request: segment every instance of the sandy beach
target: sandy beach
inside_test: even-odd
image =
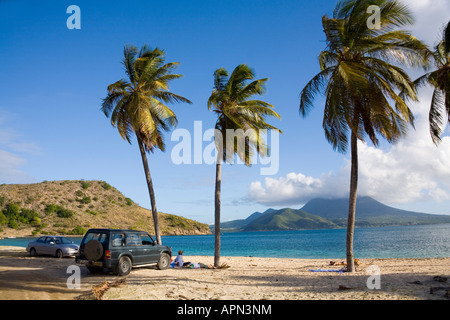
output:
[[[342,262],[342,259],[306,259],[238,257],[222,257],[221,262],[230,267],[225,269],[169,269],[161,271],[151,267],[135,268],[126,278],[125,283],[106,291],[102,300],[439,300],[448,299],[446,294],[450,287],[450,258],[410,259],[362,259],[356,273],[322,272],[314,272],[309,270],[337,270],[343,267],[330,265],[330,261]],[[14,247],[0,247],[0,300],[20,300],[24,299],[43,300],[70,300],[85,296],[91,291],[92,287],[106,281],[112,282],[122,279],[107,272],[92,276],[85,268],[81,267],[81,289],[71,289],[67,287],[67,279],[73,274],[67,272],[69,266],[75,264],[72,258],[56,259],[52,257],[29,257],[24,248]],[[205,256],[185,256],[183,260],[208,264],[213,263],[213,257]],[[433,288],[432,295],[429,288]]]

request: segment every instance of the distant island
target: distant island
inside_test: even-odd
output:
[[[142,230],[154,234],[153,221],[151,211],[140,206],[104,181],[67,180],[63,181],[45,181],[41,183],[29,184],[0,184],[0,236],[25,236],[46,234],[81,235],[85,233],[87,229],[96,227],[134,229]],[[180,235],[207,234],[211,233],[207,224],[200,223],[177,215],[158,212],[161,234],[166,235]]]
[[[245,219],[235,220],[221,223],[221,230],[225,232],[254,231],[300,230],[321,229],[346,228],[347,224],[348,206],[348,199],[324,199],[319,198],[308,201],[302,208],[298,209],[286,208],[277,210],[275,209],[269,209],[263,212],[255,212]],[[441,215],[429,214],[398,209],[388,206],[370,197],[365,196],[357,198],[356,219],[355,227],[370,227],[414,225],[431,224],[450,223],[450,215]],[[209,227],[213,230],[213,225]]]

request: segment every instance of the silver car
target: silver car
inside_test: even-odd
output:
[[[26,250],[30,253],[30,256],[43,255],[52,255],[58,258],[69,256],[75,256],[78,252],[79,246],[72,241],[64,237],[58,236],[42,236],[35,240],[28,243]]]

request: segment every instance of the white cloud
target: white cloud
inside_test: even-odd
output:
[[[420,103],[412,104],[411,108],[416,117],[416,130],[411,129],[409,135],[394,145],[378,149],[372,146],[359,142],[359,174],[358,195],[370,195],[380,201],[393,204],[431,201],[436,202],[450,200],[450,137],[444,137],[438,147],[433,144],[429,132],[428,114],[432,92],[432,88],[424,88],[419,91]],[[344,197],[348,195],[350,170],[350,161],[347,154],[346,165],[337,172],[325,173],[318,177],[307,176],[301,173],[289,173],[284,177],[276,178],[265,178],[264,183],[257,181],[251,183],[249,187],[248,198],[261,204],[275,206],[300,205],[315,197],[325,197],[329,198]],[[416,23],[411,32],[429,45],[434,45],[438,40],[443,26],[449,21],[450,1],[446,0],[411,0],[403,2],[409,5],[415,14]]]
[[[18,169],[26,165],[27,161],[23,156],[29,154],[41,154],[41,148],[33,142],[25,141],[21,134],[17,133],[14,129],[5,127],[11,123],[21,123],[19,122],[15,122],[16,116],[12,113],[0,110],[0,124],[2,128],[0,131],[0,183],[22,183],[33,182],[36,180],[23,171]]]
[[[422,101],[412,106],[417,111],[416,130],[411,128],[407,136],[397,143],[386,148],[379,148],[360,142],[358,143],[359,173],[358,194],[371,196],[382,202],[391,203],[406,203],[424,201],[438,201],[450,200],[450,137],[446,135],[438,146],[434,145],[430,136],[428,119],[426,115],[429,107],[429,89],[420,95]],[[285,177],[275,178],[265,178],[264,183],[257,181],[251,183],[249,187],[248,198],[259,203],[273,206],[300,205],[315,197],[335,198],[346,197],[349,190],[350,164],[349,155],[347,155],[346,165],[336,172],[325,173],[318,177],[307,176],[301,173],[289,173]]]
[[[0,150],[0,183],[26,183],[34,180],[27,174],[19,169],[22,165],[26,164],[26,160],[15,154],[2,150]]]
[[[450,1],[446,0],[404,0],[403,2],[413,11],[415,19],[415,24],[411,29],[414,35],[419,39],[424,41],[429,45],[435,45],[439,40],[443,26],[448,23],[450,18],[449,14],[450,10]]]

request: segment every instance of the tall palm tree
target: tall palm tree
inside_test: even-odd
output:
[[[217,268],[220,264],[220,209],[221,187],[221,168],[222,162],[232,162],[236,153],[246,166],[251,165],[251,160],[256,151],[262,156],[267,155],[267,147],[259,130],[264,129],[279,130],[266,122],[265,118],[270,115],[280,119],[279,114],[274,111],[272,104],[259,100],[250,100],[254,95],[262,95],[265,91],[265,85],[268,79],[254,80],[254,71],[244,64],[236,67],[230,76],[224,68],[217,69],[214,73],[214,89],[208,100],[208,109],[216,113],[217,119],[215,126],[215,141],[217,152],[215,190],[215,249],[214,264]],[[230,135],[236,135],[238,141]],[[244,142],[240,146],[239,141]]]
[[[441,139],[442,128],[450,119],[450,21],[443,30],[442,39],[435,48],[433,54],[436,70],[428,73],[417,79],[415,82],[416,86],[421,86],[425,84],[430,84],[434,89],[429,114],[430,132],[432,139],[435,144],[439,143]],[[447,120],[444,120],[444,116],[445,112],[447,116]]]
[[[118,129],[120,136],[131,144],[132,134],[136,136],[144,168],[150,199],[157,243],[161,244],[161,239],[153,184],[148,164],[146,153],[152,152],[156,149],[165,150],[162,132],[167,131],[176,125],[177,119],[175,113],[164,103],[183,102],[192,103],[187,99],[168,91],[170,81],[183,76],[170,73],[180,64],[176,62],[165,63],[164,51],[157,48],[151,50],[145,44],[139,51],[136,47],[127,45],[124,49],[124,58],[122,62],[128,79],[121,79],[108,86],[108,93],[102,104],[101,110],[111,119],[111,124]]]
[[[397,65],[422,66],[427,62],[426,46],[405,31],[395,29],[413,23],[413,19],[407,7],[394,0],[343,0],[338,3],[331,18],[324,16],[322,20],[327,46],[319,55],[320,72],[302,89],[300,96],[300,113],[304,118],[313,106],[313,100],[316,94],[323,91],[326,99],[324,109],[323,126],[327,140],[340,152],[346,153],[350,135],[351,161],[351,169],[347,234],[347,271],[354,271],[353,245],[358,177],[358,163],[357,140],[365,141],[366,135],[375,146],[379,144],[378,135],[385,138],[389,142],[394,142],[406,133],[408,124],[413,124],[414,117],[406,103],[407,99],[418,101],[412,79]],[[367,22],[370,17],[366,10],[372,5],[377,5],[380,9],[380,28],[369,28]]]

